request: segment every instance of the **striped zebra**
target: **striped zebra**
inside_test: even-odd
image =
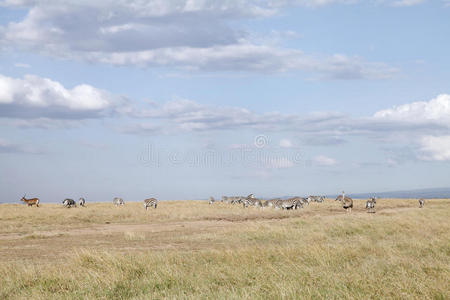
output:
[[[80,198],[79,200],[79,204],[81,207],[85,207],[86,200],[84,199],[86,198]]]
[[[149,198],[144,200],[144,206],[147,211],[149,207],[153,207],[155,209],[157,208],[158,200],[155,198]]]
[[[366,204],[366,208],[368,212],[369,213],[373,213],[377,212],[375,210],[376,199],[375,197],[371,197],[371,199],[367,200]]]
[[[68,208],[75,207],[76,207],[76,202],[72,199],[67,198],[65,199],[64,199],[62,203],[64,204],[62,205]]]
[[[325,197],[323,196],[311,196],[311,195],[306,198],[309,199],[310,202],[316,202],[320,203],[324,202]]]
[[[419,202],[419,207],[422,208],[423,208],[425,203],[425,199],[422,198],[418,200]]]
[[[340,198],[339,201],[342,201],[343,208],[348,212],[352,212],[351,211],[353,207],[353,202],[352,198],[345,196],[345,192],[343,190],[342,195],[338,196],[337,201],[339,197]]]
[[[264,207],[270,207],[275,208],[276,206],[277,201],[282,199],[278,198],[273,198],[275,199],[270,199],[265,201],[264,203]]]
[[[215,198],[211,196],[209,199],[209,203],[210,205],[214,203],[215,202],[217,201],[214,199]]]
[[[222,198],[222,202],[226,203],[233,204],[241,203],[241,198],[244,198],[240,196],[223,196]]]
[[[116,197],[113,199],[113,203],[115,206],[124,205],[125,203],[123,199],[118,197]]]
[[[256,198],[255,198],[253,194],[251,194],[246,197],[240,200],[242,200],[243,207],[253,206],[258,207],[263,207],[263,204],[261,200]]]
[[[298,197],[297,208],[295,209],[299,208],[303,208],[304,206],[304,204],[308,204],[307,199],[308,198],[304,198]]]
[[[282,209],[288,209],[286,210],[294,209],[298,209],[299,207],[303,207],[303,203],[299,202],[302,200],[300,199],[306,199],[304,198],[296,197],[292,197],[292,198],[281,200]]]

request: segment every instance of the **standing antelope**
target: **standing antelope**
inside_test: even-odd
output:
[[[25,198],[26,194],[21,198],[20,202],[21,201],[26,202],[27,206],[31,206],[36,205],[36,207],[39,207],[39,202],[40,202],[39,198],[33,198],[27,199]]]
[[[216,200],[215,201],[214,197],[211,196],[209,199],[209,203],[210,205],[214,203]]]
[[[85,207],[86,200],[84,199],[86,198],[80,198],[79,201],[79,205],[83,207]]]

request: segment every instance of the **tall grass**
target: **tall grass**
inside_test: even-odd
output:
[[[352,214],[343,213],[337,203],[313,204],[301,211],[285,211],[245,209],[222,204],[210,206],[202,202],[185,202],[161,203],[158,209],[146,213],[140,204],[117,208],[92,205],[92,211],[76,209],[63,210],[56,207],[43,208],[40,217],[26,207],[19,207],[23,212],[22,220],[36,226],[40,222],[49,225],[62,225],[63,220],[70,220],[75,227],[96,226],[108,220],[124,225],[123,230],[114,238],[105,234],[100,237],[130,244],[130,249],[107,249],[94,245],[89,247],[68,249],[69,255],[60,254],[63,259],[52,261],[37,258],[33,260],[8,260],[0,262],[0,299],[306,299],[450,299],[449,279],[450,271],[450,202],[443,200],[429,201],[422,210],[415,201],[382,200],[378,205],[378,211],[375,215],[365,213],[360,201]],[[0,221],[10,225],[10,230],[15,230],[20,215],[19,208],[11,206],[0,206],[0,216],[9,215],[10,219]],[[131,231],[128,224],[149,224],[147,230]],[[67,241],[67,236],[45,237],[42,242]],[[152,230],[152,226],[168,227],[163,238]],[[164,246],[161,250],[149,250],[146,246],[154,243]],[[35,233],[34,238],[24,238],[24,242],[39,242],[40,235]],[[0,249],[13,241],[0,238]],[[73,235],[72,239],[83,239],[84,235]],[[88,222],[83,217],[84,213],[91,216]]]

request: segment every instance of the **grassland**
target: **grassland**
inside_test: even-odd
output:
[[[450,299],[450,200],[427,200],[425,208],[419,210],[417,200],[382,199],[377,202],[377,214],[365,213],[363,200],[355,200],[355,208],[351,214],[346,214],[336,201],[329,200],[322,204],[314,203],[301,210],[294,211],[248,208],[219,203],[210,206],[204,201],[179,201],[161,202],[156,210],[145,211],[141,203],[128,203],[123,207],[114,207],[108,203],[88,203],[88,207],[67,209],[55,204],[43,204],[40,208],[9,204],[0,205],[0,299],[310,299]]]

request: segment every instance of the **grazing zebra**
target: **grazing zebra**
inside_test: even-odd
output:
[[[422,208],[423,208],[425,203],[425,199],[422,198],[418,200],[419,202],[419,207]]]
[[[36,207],[39,207],[39,202],[41,201],[37,198],[33,198],[27,199],[25,198],[26,194],[21,198],[20,202],[21,201],[22,201],[28,205],[26,206],[31,206],[36,205]]]
[[[343,190],[342,194],[337,198],[341,198],[342,199],[338,201],[342,201],[343,207],[347,212],[351,212],[351,211],[353,207],[353,202],[352,198],[345,196],[345,192]]]
[[[263,204],[261,200],[254,197],[253,194],[251,194],[246,197],[242,199],[241,200],[244,208],[245,207],[252,206],[259,207],[263,207]]]
[[[281,200],[281,208],[284,209],[288,209],[286,210],[292,209],[296,209],[299,207],[303,207],[303,202],[301,206],[299,206],[299,202],[301,198],[299,197],[294,197],[292,198]]]
[[[118,197],[115,197],[113,200],[113,204],[117,206],[122,205],[126,204],[125,203],[123,199]]]
[[[375,197],[371,197],[371,199],[367,200],[366,204],[366,208],[368,211],[368,213],[373,213],[377,212],[375,210],[376,199]]]
[[[251,194],[246,197],[242,196],[222,196],[222,200],[221,201],[225,203],[238,204],[239,204],[243,203],[246,198],[254,198],[253,194]]]
[[[306,198],[309,199],[310,202],[316,202],[320,203],[324,202],[325,197],[323,196],[311,196],[311,195]]]
[[[86,198],[80,198],[79,200],[79,204],[81,207],[85,207],[86,200],[84,199]]]
[[[148,209],[148,208],[153,206],[154,210],[155,209],[157,208],[158,200],[155,198],[149,198],[144,200],[144,206],[147,211]]]
[[[304,204],[308,204],[309,203],[305,200],[308,198],[303,198],[299,197],[297,202],[297,206],[296,209],[299,208],[303,208],[304,206]]]
[[[215,202],[217,201],[214,199],[215,198],[211,196],[209,199],[209,203],[210,205],[214,203]]]
[[[278,200],[282,200],[279,198],[273,198],[275,199],[270,199],[265,201],[263,204],[265,204],[262,206],[266,207],[270,207],[275,208],[276,203]]]
[[[76,207],[76,203],[75,200],[67,198],[61,202],[64,204],[62,205],[68,208],[75,207]]]

